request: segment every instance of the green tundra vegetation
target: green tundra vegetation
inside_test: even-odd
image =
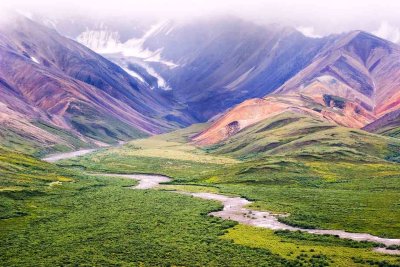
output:
[[[339,239],[333,236],[321,236],[295,232],[275,231],[242,225],[208,216],[209,212],[220,209],[220,203],[169,192],[175,190],[217,192],[229,195],[239,195],[254,201],[251,208],[289,214],[279,219],[291,225],[371,233],[383,237],[400,238],[400,165],[392,161],[398,157],[399,140],[332,125],[307,117],[287,113],[261,122],[214,146],[199,148],[190,142],[190,136],[202,131],[207,125],[196,125],[167,134],[132,141],[121,147],[102,149],[92,154],[59,162],[55,166],[24,155],[0,149],[0,216],[0,233],[3,243],[0,249],[0,260],[5,266],[48,265],[189,266],[400,266],[400,256],[381,254],[371,250],[376,244]],[[156,190],[132,190],[128,188],[136,181],[90,175],[95,172],[122,173],[156,173],[170,176],[174,180]]]
[[[234,243],[256,248],[264,248],[289,260],[298,260],[302,262],[314,262],[315,266],[317,262],[323,261],[332,266],[351,266],[374,265],[383,266],[396,265],[396,261],[392,262],[393,257],[389,256],[380,255],[369,250],[371,243],[364,243],[341,239],[333,236],[321,236],[298,232],[280,231],[275,232],[271,230],[243,225],[238,225],[233,228],[230,228],[227,234],[221,238],[234,241]]]
[[[109,149],[86,156],[66,161],[61,164],[89,170],[116,173],[132,173],[136,172],[151,173],[157,172],[174,178],[174,184],[192,184],[217,188],[220,192],[240,195],[255,201],[253,207],[291,215],[280,219],[292,225],[313,228],[341,229],[349,231],[364,232],[386,237],[400,238],[400,212],[398,200],[400,196],[400,166],[385,159],[395,154],[400,145],[400,140],[367,133],[362,131],[335,126],[320,122],[305,116],[292,117],[291,122],[286,121],[291,114],[284,114],[248,128],[223,143],[213,147],[198,148],[188,142],[188,137],[200,131],[205,125],[195,126],[168,134],[133,141],[122,147]],[[278,142],[284,143],[271,149],[276,152],[264,151],[259,148]],[[243,155],[250,155],[255,148],[259,149],[251,157]],[[238,143],[242,145],[240,149],[232,148]]]
[[[219,203],[204,201],[187,196],[168,192],[152,190],[129,190],[128,186],[134,185],[135,181],[94,176],[87,176],[75,171],[69,171],[38,160],[32,157],[1,149],[0,154],[1,159],[0,210],[0,237],[2,241],[0,248],[0,258],[1,266],[66,266],[71,265],[94,266],[177,266],[221,266],[299,266],[299,261],[285,259],[265,249],[244,246],[219,238],[236,223],[206,216],[208,213],[221,208]]]
[[[84,142],[74,135],[67,131],[41,121],[31,123],[39,128],[58,137],[58,138],[62,143],[50,145],[35,133],[28,132],[5,127],[0,128],[0,146],[15,151],[23,152],[23,153],[40,157],[47,154],[52,153],[65,152],[92,147],[91,145]]]

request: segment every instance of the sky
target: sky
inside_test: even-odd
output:
[[[279,0],[110,0],[106,1],[102,0],[1,0],[2,8],[6,7],[26,12],[39,12],[53,16],[62,16],[74,14],[84,14],[100,16],[130,16],[181,19],[188,19],[199,16],[234,15],[261,24],[278,23],[294,27],[301,31],[306,35],[317,38],[325,35],[353,30],[365,30],[395,42],[400,42],[400,0],[394,0]]]

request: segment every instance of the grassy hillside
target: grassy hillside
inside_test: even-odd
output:
[[[12,150],[21,152],[39,157],[49,153],[64,152],[91,147],[91,145],[82,141],[76,136],[59,128],[47,124],[42,122],[35,122],[35,126],[39,127],[47,132],[55,138],[59,138],[58,142],[47,140],[37,134],[2,126],[0,129],[0,146]]]
[[[208,151],[218,154],[231,155],[235,157],[244,159],[259,158],[269,156],[288,156],[298,158],[310,158],[327,160],[332,159],[374,161],[388,157],[400,151],[400,141],[393,138],[389,138],[374,134],[370,134],[364,131],[337,126],[305,115],[290,112],[286,112],[277,116],[268,119],[244,129],[227,140],[212,147],[208,148]]]
[[[0,148],[0,219],[7,219],[27,215],[26,206],[19,200],[24,199],[28,200],[36,196],[40,196],[45,194],[55,186],[67,182],[73,181],[73,178],[71,178],[68,171],[61,172],[60,169],[50,164],[40,161],[33,157]]]
[[[318,236],[299,232],[279,231],[275,232],[271,230],[242,225],[238,225],[229,230],[227,234],[222,239],[231,240],[236,244],[240,244],[256,248],[265,248],[280,256],[290,260],[296,259],[305,265],[316,266],[392,266],[398,264],[389,256],[378,255],[374,252],[368,251],[369,244],[340,239],[333,236]]]
[[[400,197],[400,165],[384,160],[391,152],[388,143],[396,145],[396,141],[356,130],[348,130],[326,124],[322,125],[303,116],[299,116],[288,123],[266,121],[243,133],[242,140],[246,145],[239,150],[229,150],[235,143],[230,140],[218,147],[208,148],[199,148],[190,144],[190,137],[202,130],[207,125],[197,125],[167,134],[133,141],[119,148],[107,149],[93,154],[62,162],[61,165],[81,170],[127,173],[139,172],[164,174],[174,178],[173,185],[166,185],[161,189],[216,192],[240,195],[255,201],[252,208],[290,214],[282,219],[285,223],[306,227],[316,227],[328,229],[344,229],[349,231],[364,232],[386,237],[399,238],[400,231],[398,201]],[[221,238],[249,247],[266,249],[288,260],[295,260],[301,262],[300,266],[340,266],[391,265],[395,266],[400,264],[398,257],[378,254],[370,251],[368,247],[344,244],[343,240],[311,236],[281,234],[273,231],[237,225]],[[259,142],[270,142],[271,138],[266,132],[274,128],[276,132],[280,127],[290,127],[297,130],[297,136],[311,134],[322,137],[317,140],[320,145],[315,148],[322,152],[313,156],[300,154],[302,148],[312,148],[303,142],[303,146],[290,146],[294,149],[282,150],[281,154],[269,155],[267,150],[252,151],[252,157],[242,157]],[[301,128],[290,124],[301,120],[309,125],[301,132]],[[281,136],[275,134],[280,141],[288,138],[282,129]],[[275,121],[280,121],[285,118],[280,117]],[[324,136],[330,136],[329,141]]]
[[[384,135],[399,138],[400,136],[400,110],[395,110],[385,115],[377,120],[366,126],[363,128],[367,131]]]
[[[116,144],[118,140],[123,140],[125,141],[137,138],[143,138],[149,135],[124,122],[115,120],[115,118],[107,114],[98,114],[100,112],[84,104],[75,104],[70,106],[68,110],[72,115],[70,119],[72,125],[79,133],[92,139],[111,144]]]
[[[72,105],[70,112],[74,115],[70,117],[70,124],[75,128],[76,132],[63,129],[42,121],[34,121],[30,122],[29,127],[23,123],[18,126],[9,127],[6,125],[1,125],[0,130],[0,146],[16,151],[40,157],[52,153],[65,152],[94,147],[97,141],[109,144],[118,144],[119,141],[125,141],[137,138],[143,138],[149,135],[125,123],[118,121],[107,115],[99,116],[97,112],[83,105],[80,106]]]

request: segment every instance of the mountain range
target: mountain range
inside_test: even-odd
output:
[[[200,146],[214,145],[230,138],[246,128],[288,112],[326,123],[395,136],[400,102],[400,46],[362,31],[356,31],[319,38],[308,38],[295,29],[276,24],[263,26],[232,17],[203,18],[190,21],[91,21],[80,18],[61,20],[51,20],[41,17],[26,18],[18,15],[7,23],[2,23],[0,29],[0,53],[1,57],[0,80],[1,135],[4,145],[11,147],[27,146],[34,152],[41,149],[64,150],[112,144],[139,137],[165,132],[195,123],[209,121],[209,127],[193,137],[191,141]]]

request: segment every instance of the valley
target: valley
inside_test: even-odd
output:
[[[341,163],[344,170],[329,169],[327,164],[305,182],[294,165],[286,165],[283,159],[275,159],[264,165],[245,162],[227,156],[215,155],[183,142],[207,125],[197,125],[173,133],[130,142],[121,147],[109,148],[72,158],[65,158],[52,167],[52,178],[40,178],[48,166],[42,162],[43,168],[35,165],[40,162],[32,158],[21,167],[21,161],[12,160],[19,154],[3,155],[9,160],[8,171],[3,174],[21,177],[2,186],[2,196],[19,204],[19,215],[13,213],[5,220],[1,220],[2,236],[10,248],[3,255],[11,259],[14,246],[20,246],[23,240],[33,238],[45,249],[40,253],[27,247],[24,253],[29,260],[35,257],[44,264],[42,253],[52,251],[62,258],[48,258],[65,264],[76,261],[85,262],[83,256],[91,250],[90,264],[122,264],[133,259],[145,265],[161,265],[165,263],[163,255],[167,255],[172,264],[203,265],[218,265],[228,262],[231,266],[249,265],[262,265],[269,261],[275,266],[314,266],[320,264],[332,264],[336,266],[361,266],[365,263],[399,265],[398,257],[372,251],[376,243],[351,241],[331,235],[318,235],[274,229],[253,228],[259,221],[268,220],[262,210],[269,210],[276,214],[290,214],[289,217],[278,217],[277,225],[290,224],[289,229],[301,227],[341,229],[348,231],[366,232],[387,238],[398,238],[396,225],[387,215],[395,211],[389,202],[398,198],[395,187],[398,170],[397,164],[369,162],[357,167],[360,174],[370,173],[370,179],[355,176],[350,171],[351,162]],[[254,226],[248,226],[217,218],[222,209],[220,202],[224,196],[245,196],[253,202],[239,221]],[[271,181],[254,180],[255,173],[245,169],[259,165],[258,176],[268,167],[272,170],[281,164],[288,178],[275,176]],[[132,175],[128,173],[154,173],[155,168],[160,174],[168,174],[173,180],[160,176]],[[355,219],[361,214],[366,219],[361,225],[349,224],[351,216]],[[339,190],[335,187],[340,180],[339,173],[345,180],[346,186]],[[385,199],[380,199],[375,189],[385,187]],[[56,247],[47,248],[51,241],[62,244],[62,252]],[[332,215],[326,221],[331,223],[335,221],[336,226],[325,224],[320,219]],[[24,229],[29,229],[21,240],[16,236]],[[207,200],[194,198],[186,194],[175,194],[184,191]],[[202,249],[202,245],[211,246],[218,246],[217,250]],[[29,180],[22,174],[33,168]],[[336,202],[334,214],[327,208]],[[177,225],[190,228],[183,232],[178,230]],[[372,201],[381,208],[370,210]],[[178,246],[180,254],[175,254],[172,246]],[[196,248],[196,259],[188,255]],[[9,264],[24,264],[20,256],[18,261]],[[158,190],[149,189],[161,182]],[[154,241],[162,237],[159,244],[154,246]],[[312,208],[316,200],[320,209]],[[400,215],[391,214],[394,221]],[[78,249],[86,247],[84,255]],[[22,186],[28,182],[32,184],[27,188]],[[151,247],[149,241],[149,233],[152,237]],[[122,246],[130,246],[121,252]],[[230,215],[221,215],[228,220]],[[217,217],[207,216],[210,212]],[[355,210],[354,203],[360,203]],[[86,234],[82,235],[82,226]],[[146,246],[147,252],[141,251]],[[114,251],[111,257],[107,254]]]
[[[220,194],[205,192],[191,192],[185,191],[185,185],[181,190],[179,185],[175,185],[172,189],[178,193],[208,200],[214,200],[223,203],[223,210],[211,213],[208,215],[219,217],[226,220],[232,220],[244,224],[275,230],[279,230],[300,231],[314,234],[331,235],[347,239],[358,241],[366,241],[373,242],[387,246],[393,246],[400,245],[400,239],[389,239],[381,238],[367,234],[350,233],[342,231],[314,229],[308,229],[292,227],[283,223],[279,222],[277,216],[265,211],[265,212],[246,209],[245,207],[253,203],[244,198],[236,197],[231,197]],[[138,185],[132,187],[132,189],[150,189],[160,187],[160,184],[167,184],[162,188],[165,190],[169,189],[167,183],[172,182],[172,179],[166,176],[146,174],[93,174],[104,176],[138,180]],[[86,150],[70,153],[66,153],[43,159],[46,161],[51,162],[77,157],[94,152],[93,150]],[[392,250],[393,254],[400,253],[398,250]]]
[[[232,15],[198,16],[188,19],[89,15],[24,14],[14,10],[0,19],[0,240],[0,266],[338,266],[400,266],[400,44],[377,36],[373,31],[353,30],[313,36],[285,23],[262,23]]]

